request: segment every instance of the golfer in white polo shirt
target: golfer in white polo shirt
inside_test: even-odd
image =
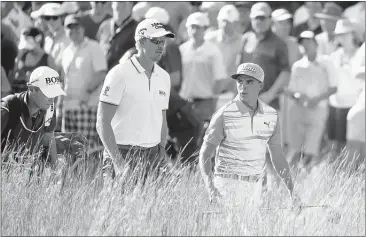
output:
[[[268,146],[272,159],[273,164],[281,178],[283,179],[293,198],[293,184],[288,164],[281,147],[280,128],[279,120],[277,111],[265,103],[258,99],[259,91],[263,88],[264,74],[263,70],[259,65],[252,63],[244,63],[239,66],[236,74],[231,77],[236,80],[237,86],[238,94],[234,99],[223,106],[213,115],[206,133],[199,157],[199,162],[203,178],[211,200],[217,197],[223,197],[226,204],[237,206],[238,205],[246,205],[247,201],[254,201],[255,204],[259,204],[262,190],[262,179],[265,163],[266,147]],[[215,170],[213,176],[211,170],[211,157],[216,148],[215,165]]]
[[[146,19],[137,26],[135,33],[136,46],[138,53],[127,60],[118,64],[109,71],[106,77],[103,88],[101,92],[97,115],[97,130],[105,148],[104,156],[105,166],[105,170],[113,171],[112,177],[120,172],[123,165],[127,162],[132,166],[132,169],[141,163],[150,169],[155,166],[158,161],[157,157],[165,157],[165,148],[167,136],[166,113],[168,106],[170,91],[170,77],[168,73],[155,63],[160,59],[167,38],[175,38],[174,34],[164,29],[163,25],[155,19]],[[136,159],[142,157],[141,162]],[[107,168],[115,166],[113,170]],[[127,156],[131,160],[126,160]]]

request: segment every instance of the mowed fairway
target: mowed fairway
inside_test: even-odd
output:
[[[209,205],[200,172],[190,173],[182,169],[179,178],[167,175],[159,177],[154,183],[149,178],[145,189],[135,188],[129,177],[112,188],[105,187],[101,189],[97,179],[87,182],[73,181],[65,181],[64,188],[61,189],[62,175],[54,180],[47,171],[38,184],[35,179],[27,185],[28,172],[15,165],[9,170],[2,170],[1,197],[1,229],[2,235],[138,235],[256,235],[310,235],[365,236],[365,175],[364,168],[349,176],[344,172],[336,170],[334,166],[323,163],[308,175],[303,172],[296,173],[296,189],[306,205],[318,205],[329,204],[330,208],[305,208],[298,217],[286,209],[272,210],[274,208],[283,207],[289,204],[289,197],[282,183],[280,189],[265,194],[263,208],[269,208],[270,210],[263,209],[257,212],[242,210],[219,212],[219,207]]]

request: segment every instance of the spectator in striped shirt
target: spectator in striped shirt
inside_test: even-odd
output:
[[[204,142],[200,151],[199,162],[202,175],[211,200],[223,200],[225,204],[234,205],[234,206],[246,204],[248,200],[255,206],[259,206],[261,197],[263,173],[266,161],[266,148],[268,144],[273,164],[278,173],[285,182],[293,200],[298,203],[299,199],[293,195],[293,184],[288,164],[281,147],[280,128],[279,120],[277,111],[265,103],[258,99],[259,91],[263,88],[264,74],[263,70],[259,65],[252,63],[244,63],[239,66],[236,74],[232,75],[232,79],[236,79],[238,94],[234,99],[219,109],[213,116],[205,135]],[[217,146],[215,161],[215,167],[213,176],[211,170],[211,157]],[[250,196],[243,195],[245,193],[249,194]]]

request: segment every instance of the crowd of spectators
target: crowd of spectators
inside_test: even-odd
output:
[[[120,62],[129,58],[136,52],[134,36],[137,23],[146,18],[154,18],[176,34],[176,38],[167,42],[166,49],[159,63],[170,75],[172,86],[168,122],[172,144],[180,143],[182,148],[192,135],[196,145],[192,147],[191,153],[199,144],[199,129],[203,128],[222,101],[232,99],[236,94],[235,82],[229,78],[240,63],[251,62],[259,64],[265,71],[265,83],[260,98],[280,112],[281,117],[283,145],[294,160],[301,154],[309,162],[319,155],[323,147],[339,152],[345,143],[365,156],[365,6],[365,2],[357,2],[345,8],[333,2],[306,2],[296,8],[289,4],[275,9],[266,3],[244,2],[100,2],[30,2],[1,2],[1,41],[1,96],[25,91],[30,73],[39,66],[48,66],[59,72],[64,89],[67,95],[57,102],[58,131],[67,132],[77,132],[86,136],[92,147],[101,144],[95,128],[98,100],[106,73]],[[191,126],[184,127],[182,115]]]

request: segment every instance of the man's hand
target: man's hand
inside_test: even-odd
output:
[[[269,91],[267,91],[263,93],[259,96],[260,100],[264,101],[263,102],[268,104],[275,99],[275,95],[271,92]]]
[[[303,203],[299,197],[297,195],[293,194],[291,195],[292,203],[291,210],[297,215],[299,215],[301,212],[303,208]]]
[[[220,204],[220,202],[222,198],[222,196],[218,190],[214,185],[210,185],[210,188],[209,186],[208,191],[209,195],[210,203],[219,204]]]

